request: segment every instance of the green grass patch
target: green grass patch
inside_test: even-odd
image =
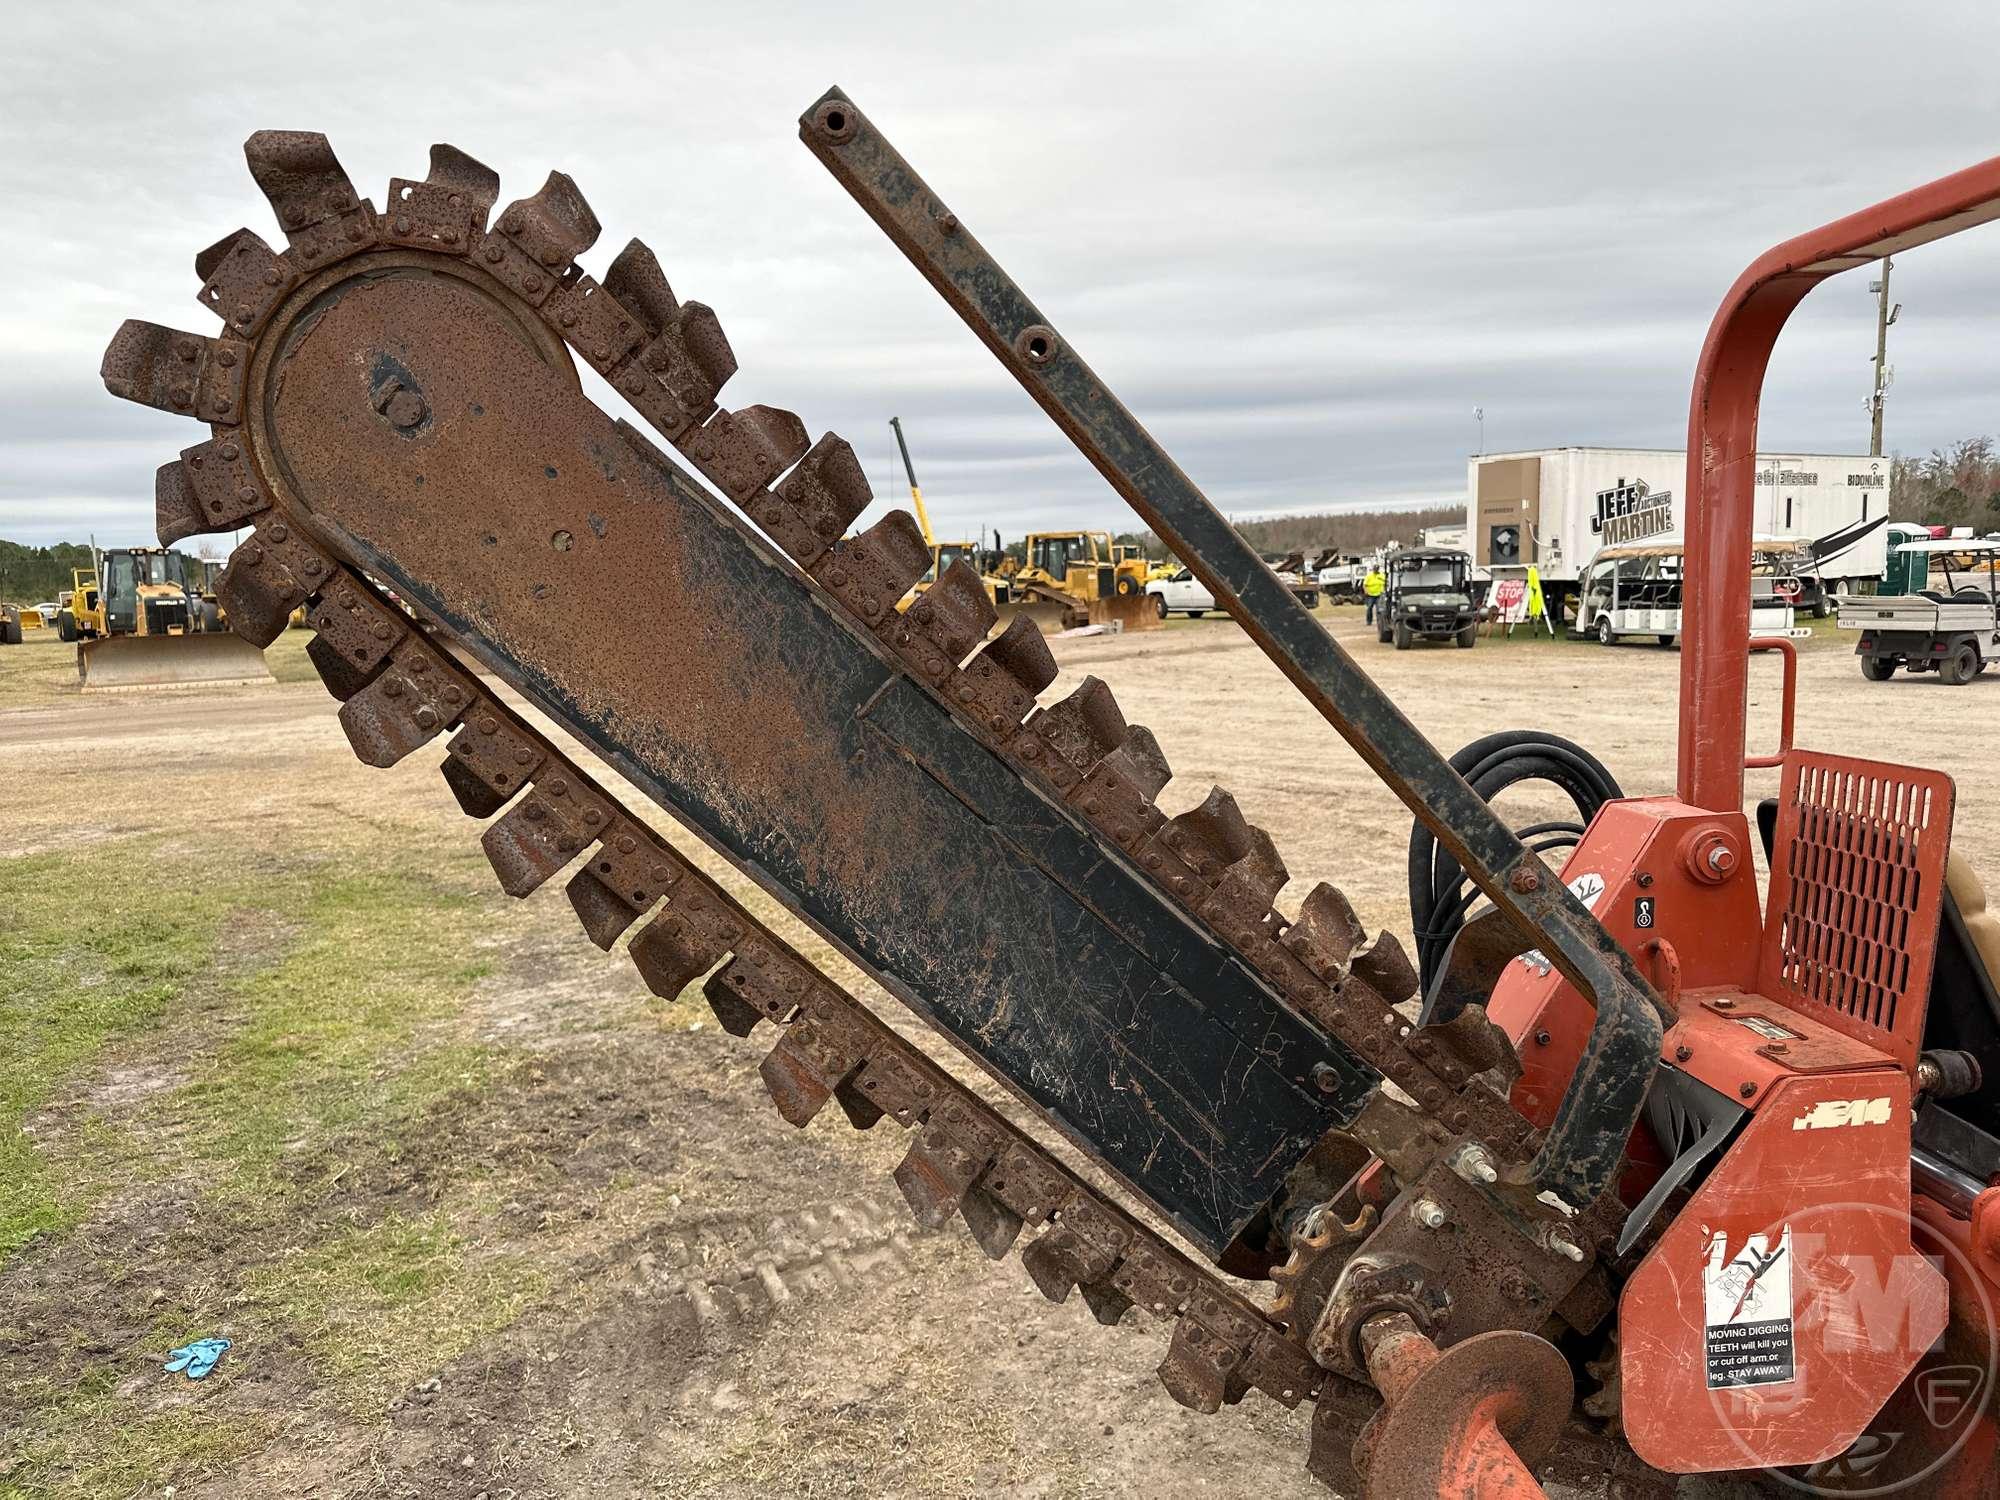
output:
[[[22,1126],[113,1040],[155,1025],[181,1002],[212,961],[220,928],[234,901],[230,893],[185,884],[156,841],[134,841],[62,855],[49,854],[0,863],[0,970],[8,979],[0,1000],[0,1246],[1,1258],[37,1235],[62,1229],[87,1205],[90,1183],[54,1173]]]
[[[475,981],[490,971],[490,961],[470,957],[479,922],[470,896],[392,871],[337,871],[314,875],[291,912],[307,924],[280,958],[239,981],[230,992],[243,1017],[170,1102],[182,1125],[184,1147],[211,1166],[211,1193],[226,1201],[278,1200],[296,1189],[282,1167],[288,1154],[352,1133],[392,1157],[401,1149],[401,1133],[440,1095],[485,1082],[490,1058],[477,1044],[422,1034],[456,1013]]]
[[[103,1500],[153,1493],[164,1475],[184,1482],[221,1473],[274,1436],[280,1419],[218,1401],[225,1383],[219,1371],[191,1404],[143,1412],[115,1391],[116,1373],[102,1368],[78,1382],[38,1413],[39,1420],[0,1449],[0,1500]]]
[[[424,1373],[437,1369],[515,1319],[547,1286],[547,1274],[521,1256],[488,1254],[462,1236],[441,1211],[413,1217],[393,1216],[369,1226],[344,1230],[298,1254],[287,1255],[250,1272],[245,1288],[290,1330],[337,1403],[359,1415],[374,1415]]]

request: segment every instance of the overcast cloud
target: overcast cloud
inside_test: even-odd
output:
[[[241,140],[258,127],[325,130],[360,190],[380,203],[390,175],[423,176],[429,143],[450,140],[502,172],[503,200],[532,192],[551,166],[574,175],[606,227],[592,270],[635,233],[654,246],[679,293],[717,308],[742,366],[725,404],[778,403],[853,441],[880,496],[900,496],[888,416],[901,414],[941,532],[1071,521],[1123,526],[1129,513],[795,139],[796,115],[836,81],[875,119],[1221,507],[1239,515],[1461,497],[1480,404],[1489,450],[1573,443],[1679,447],[1693,360],[1718,299],[1747,260],[1776,240],[2000,150],[2000,6],[1935,5],[1138,5],[460,5],[15,8],[0,69],[0,336],[0,538],[135,543],[151,532],[152,469],[201,435],[191,425],[108,398],[95,375],[104,342],[127,315],[210,331],[194,299],[193,254],[241,224],[282,243],[242,164]],[[1889,446],[1909,452],[2000,427],[2000,283],[1991,228],[1898,261]],[[1765,447],[1864,451],[1874,307],[1858,274],[1815,293],[1785,333],[1766,388]]]

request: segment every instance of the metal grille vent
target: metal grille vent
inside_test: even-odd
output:
[[[1798,750],[1785,757],[1763,952],[1764,991],[1914,1067],[1920,1046],[1941,906],[1953,805],[1953,783],[1942,773]]]

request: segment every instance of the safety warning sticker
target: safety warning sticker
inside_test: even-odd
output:
[[[1704,1273],[1707,1384],[1711,1390],[1780,1384],[1792,1381],[1795,1375],[1794,1313],[1790,1227],[1785,1227],[1774,1242],[1767,1234],[1753,1234],[1732,1250],[1727,1232],[1718,1232],[1710,1239]]]

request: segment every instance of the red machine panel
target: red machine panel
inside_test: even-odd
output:
[[[1945,875],[1954,797],[1953,782],[1942,773],[1797,750],[1785,759],[1758,989],[1914,1068],[1919,1053]]]
[[[1910,1081],[1892,1066],[1791,1077],[1774,1086],[1725,1159],[1682,1210],[1627,1284],[1619,1308],[1623,1421],[1633,1447],[1646,1462],[1669,1472],[1690,1473],[1813,1464],[1846,1453],[1946,1327],[1946,1279],[1911,1243],[1909,1156]]]

